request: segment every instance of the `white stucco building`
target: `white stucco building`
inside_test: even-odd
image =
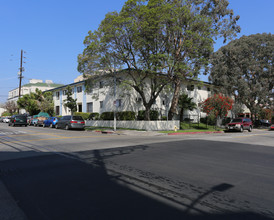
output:
[[[30,94],[31,92],[35,92],[36,89],[38,89],[42,91],[50,90],[51,89],[62,86],[62,84],[56,84],[54,83],[50,80],[45,80],[45,82],[42,80],[36,79],[33,79],[29,80],[29,83],[21,86],[21,96],[25,95],[26,94]],[[19,87],[9,91],[8,100],[8,101],[12,101],[16,102],[18,100],[19,96]]]
[[[117,111],[133,111],[137,113],[140,110],[145,110],[141,99],[135,90],[126,91],[122,91],[121,88],[117,87],[116,96],[116,103],[115,101],[113,84],[112,86],[106,85],[105,81],[97,81],[93,86],[92,91],[87,92],[85,86],[85,82],[82,77],[81,80],[78,76],[73,83],[49,90],[53,92],[53,97],[56,115],[65,115],[70,114],[70,110],[63,106],[67,97],[66,94],[66,86],[71,86],[73,93],[73,98],[77,100],[77,112],[86,112],[90,113],[95,112],[99,113]],[[211,94],[212,86],[210,83],[197,81],[189,81],[188,83],[182,86],[182,92],[193,98],[193,102],[197,104],[208,98]],[[171,105],[172,93],[168,94],[163,91],[157,98],[151,109],[158,110],[160,117],[166,116]],[[205,113],[202,113],[198,108],[192,111],[185,111],[186,117],[199,116],[205,117]]]

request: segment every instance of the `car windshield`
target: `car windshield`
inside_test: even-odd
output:
[[[230,122],[233,123],[238,122],[242,122],[242,119],[234,119]]]
[[[73,116],[72,120],[83,120],[81,116]]]
[[[23,116],[16,116],[17,119],[25,119],[27,117]]]

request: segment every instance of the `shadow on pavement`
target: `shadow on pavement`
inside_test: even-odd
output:
[[[77,157],[73,158],[68,155],[44,154],[32,152],[32,157],[21,158],[0,162],[0,177],[20,207],[29,219],[41,220],[45,219],[55,220],[84,219],[173,219],[208,220],[230,219],[246,219],[251,220],[266,219],[271,219],[251,212],[227,213],[210,214],[195,208],[197,203],[209,194],[215,191],[223,191],[228,190],[234,186],[226,183],[220,183],[220,185],[214,186],[207,192],[193,200],[190,205],[184,204],[180,204],[185,206],[184,210],[177,207],[154,198],[148,194],[139,192],[128,186],[118,183],[119,176],[109,173],[105,165],[105,163],[100,150],[95,150],[88,153],[93,157],[88,159],[89,163],[79,160]],[[109,157],[124,154],[130,154],[136,147],[129,147],[122,150],[116,149],[114,154],[109,150]],[[22,153],[2,152],[0,155],[9,157],[9,154],[20,154]],[[137,148],[140,149],[146,149],[145,145]],[[104,155],[107,155],[108,151],[104,150]],[[192,214],[192,210],[199,214]]]

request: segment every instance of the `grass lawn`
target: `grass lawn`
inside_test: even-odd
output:
[[[224,129],[220,128],[215,128],[215,126],[203,124],[204,123],[194,123],[190,124],[185,122],[183,122],[179,125],[181,125],[181,129],[176,131],[160,131],[160,133],[177,133],[194,132],[198,132],[215,131],[220,131]]]

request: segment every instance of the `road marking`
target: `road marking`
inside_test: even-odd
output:
[[[0,136],[13,135],[20,134],[24,134],[27,132],[23,131],[14,131],[10,132],[0,132]]]

